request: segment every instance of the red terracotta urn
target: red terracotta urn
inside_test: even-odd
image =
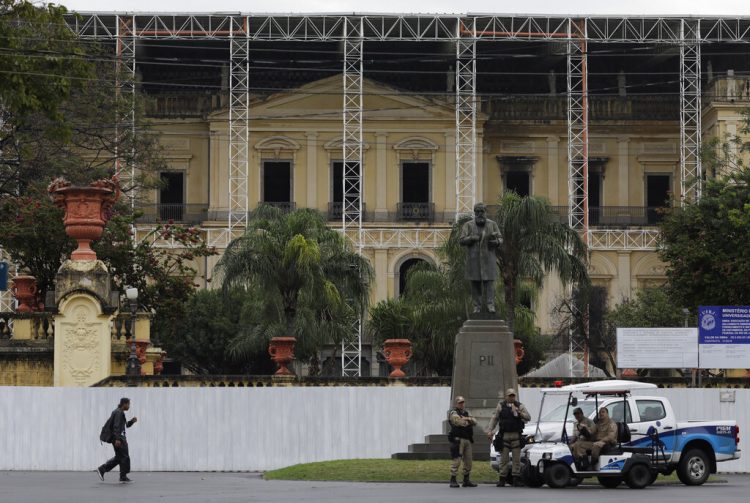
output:
[[[13,278],[11,289],[13,296],[18,300],[18,304],[16,311],[20,313],[28,313],[34,311],[37,303],[36,298],[37,288],[35,276],[25,275],[21,275]]]
[[[516,365],[520,364],[525,354],[522,341],[518,339],[513,340],[514,345],[515,357],[515,361]]]
[[[405,377],[405,373],[401,369],[401,367],[407,364],[412,355],[412,343],[407,339],[388,339],[384,341],[383,348],[384,355],[387,361],[394,369],[389,375],[390,378],[396,378]]]
[[[287,368],[287,365],[294,360],[294,347],[297,339],[293,337],[272,337],[268,350],[271,358],[279,367],[275,374],[276,375],[283,375],[285,376],[294,375],[292,371]]]
[[[58,178],[49,185],[48,191],[55,204],[65,210],[64,223],[66,234],[78,242],[78,247],[71,255],[71,259],[75,261],[89,261],[97,259],[95,252],[90,248],[90,243],[102,236],[104,227],[110,215],[110,211],[120,194],[119,186],[115,180],[108,179],[95,181],[88,186],[73,186],[66,180]]]

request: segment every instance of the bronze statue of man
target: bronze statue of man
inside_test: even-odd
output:
[[[497,278],[497,265],[495,253],[495,249],[501,245],[502,239],[497,223],[486,217],[486,208],[484,204],[479,203],[474,206],[474,219],[465,223],[462,227],[459,242],[462,246],[466,246],[468,250],[465,273],[465,279],[470,280],[474,314],[480,313],[482,309],[482,294],[484,289],[485,303],[488,313],[495,314],[495,282]]]

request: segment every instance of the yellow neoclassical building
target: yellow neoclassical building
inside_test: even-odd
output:
[[[437,263],[436,249],[447,235],[456,213],[456,134],[454,105],[450,98],[422,96],[367,78],[363,79],[363,217],[364,253],[375,269],[372,303],[400,295],[406,270],[419,260]],[[665,281],[665,270],[656,253],[659,208],[680,197],[680,143],[676,101],[636,96],[591,99],[592,120],[589,142],[589,216],[591,239],[590,273],[594,283],[607,288],[611,305],[632,296],[637,289]],[[284,208],[314,208],[327,215],[332,227],[341,228],[342,196],[342,76],[335,75],[250,102],[248,193],[251,208],[265,202]],[[565,219],[568,203],[567,131],[564,96],[551,95],[542,99],[484,103],[477,118],[477,199],[492,205],[505,190],[546,197]],[[149,194],[141,229],[145,231],[153,222],[169,219],[202,226],[209,241],[225,227],[229,208],[229,110],[223,106],[200,116],[179,118],[155,111],[152,121],[161,134],[169,169],[161,174],[167,186]],[[740,131],[742,104],[726,98],[727,83],[739,80],[725,77],[713,80],[704,100],[704,137]],[[557,327],[551,312],[564,293],[556,279],[550,278],[533,306],[541,332],[554,333]],[[197,267],[209,281],[218,257],[211,257]],[[363,357],[375,363],[376,353],[369,346]]]

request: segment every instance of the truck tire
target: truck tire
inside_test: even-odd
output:
[[[547,465],[544,470],[544,480],[550,488],[564,488],[570,483],[570,471],[569,467],[562,463],[552,463],[554,464]]]
[[[622,481],[622,477],[597,477],[600,484],[604,487],[609,489],[613,489],[620,485]]]
[[[710,474],[710,463],[709,458],[705,451],[701,449],[691,449],[682,455],[677,470],[678,477],[683,484],[691,486],[701,485],[706,482]]]
[[[632,489],[643,489],[651,482],[652,476],[651,472],[648,466],[644,464],[639,463],[633,465],[628,471],[625,477],[626,484]]]

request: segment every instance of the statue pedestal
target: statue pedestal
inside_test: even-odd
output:
[[[466,407],[474,417],[480,420],[478,426],[484,429],[506,388],[517,388],[517,376],[513,336],[504,320],[484,317],[481,319],[469,319],[464,324],[456,337],[450,406],[452,407],[456,396],[463,396],[466,401]]]

